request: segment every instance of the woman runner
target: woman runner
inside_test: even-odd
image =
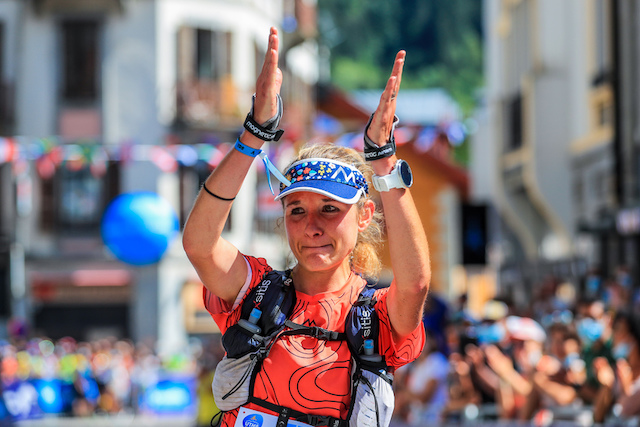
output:
[[[377,108],[366,130],[366,138],[373,153],[369,162],[354,150],[330,145],[307,146],[283,173],[291,185],[282,185],[277,199],[283,203],[285,235],[296,262],[291,271],[297,303],[290,319],[298,324],[316,326],[340,332],[345,331],[345,317],[367,283],[365,278],[373,278],[380,269],[380,262],[375,251],[381,240],[382,220],[370,195],[372,175],[377,176],[394,278],[390,286],[376,291],[376,309],[380,317],[379,350],[392,370],[408,363],[420,354],[424,344],[424,329],[421,322],[423,305],[429,289],[430,277],[429,253],[425,234],[408,187],[411,183],[410,170],[396,158],[391,142],[395,120],[396,97],[401,81],[405,52],[401,50],[396,56],[393,68]],[[267,139],[278,139],[264,130],[279,116],[282,73],[278,67],[279,43],[277,30],[272,27],[262,70],[257,78],[252,120],[261,126],[248,125],[236,144],[206,180],[196,200],[184,229],[183,240],[184,249],[203,283],[205,305],[223,333],[238,322],[243,300],[271,269],[266,260],[242,253],[221,235],[232,204],[257,153]],[[349,411],[352,357],[344,341],[325,341],[306,336],[290,335],[276,341],[256,377],[253,395],[268,402],[304,413],[345,419]],[[239,407],[223,415],[222,426],[237,426]],[[278,415],[262,407],[249,403],[242,408],[264,415]]]

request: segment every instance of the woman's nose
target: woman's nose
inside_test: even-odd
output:
[[[320,220],[316,215],[310,214],[307,218],[307,223],[305,229],[306,234],[309,236],[317,236],[322,234],[322,228]]]

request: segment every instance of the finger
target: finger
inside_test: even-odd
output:
[[[391,103],[390,99],[395,85],[395,77],[390,77],[380,98],[379,103],[374,113],[368,132],[369,138],[379,145],[384,145],[392,128],[393,119],[395,112],[395,105]]]
[[[393,103],[397,97],[401,82],[402,75],[406,53],[405,51],[400,51],[396,56],[393,69],[391,74],[387,82],[385,89],[386,101]]]
[[[256,98],[254,106],[254,119],[260,123],[267,120],[275,114],[277,110],[277,100],[276,96],[279,92],[282,81],[282,75],[278,67],[278,56],[279,42],[277,29],[273,27],[270,30],[267,50],[261,71],[256,82]]]
[[[393,68],[382,94],[371,123],[368,135],[372,140],[382,144],[387,138],[393,127],[393,123],[396,109],[396,99],[398,94],[406,53],[403,49],[396,54]]]
[[[279,49],[279,39],[277,30],[275,27],[271,27],[270,35],[269,40],[269,47],[271,71],[270,75],[271,79],[270,83],[275,86],[278,67]]]
[[[381,99],[381,104],[386,103],[391,103],[395,113],[395,102],[400,86],[406,52],[402,50],[397,53],[392,71],[384,90]],[[379,105],[379,107],[386,107],[382,105]]]
[[[273,26],[270,32],[268,46],[262,68],[259,78],[264,80],[262,83],[268,86],[274,83],[276,79],[278,58],[279,41],[277,31]]]
[[[389,99],[391,111],[392,111],[390,120],[393,120],[393,116],[396,110],[396,104],[402,78],[402,74],[404,65],[404,61],[406,54],[404,51],[400,51],[396,56],[391,80],[393,79],[392,84],[390,99]]]
[[[394,91],[396,87],[396,76],[391,76],[388,80],[382,95],[381,94],[381,99],[377,109],[377,113],[384,122],[388,122],[390,117],[392,118],[395,111],[395,97],[398,95]]]
[[[394,64],[394,68],[391,74],[397,77],[395,92],[398,93],[402,78],[403,69],[406,57],[406,51],[402,50],[397,53]]]
[[[273,46],[271,47],[277,51],[278,51],[279,46],[278,31],[276,27],[271,27],[270,30],[270,42],[273,41]]]

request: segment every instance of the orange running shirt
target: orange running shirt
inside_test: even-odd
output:
[[[284,336],[277,340],[257,376],[253,393],[255,397],[305,413],[335,417],[345,419],[349,411],[352,359],[346,341],[325,341],[302,335]],[[290,319],[297,324],[320,327],[344,333],[346,316],[366,284],[365,280],[352,273],[348,280],[340,290],[311,296],[296,291],[297,301]],[[380,349],[389,366],[395,369],[416,359],[421,352],[425,341],[424,329],[421,323],[412,334],[399,343],[394,343],[386,306],[387,288],[376,291],[377,302],[375,306],[380,319],[379,338]],[[264,274],[271,270],[264,259],[245,256],[250,268],[248,280],[234,306],[230,307],[222,300],[204,289],[205,306],[223,333],[240,319],[241,302],[251,289],[260,283]],[[225,414],[221,425],[231,427],[235,424],[238,409]],[[251,404],[245,406],[267,413],[272,413],[264,408]]]

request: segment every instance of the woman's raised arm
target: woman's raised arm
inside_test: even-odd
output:
[[[236,149],[232,149],[206,180],[203,188],[199,193],[184,228],[183,237],[183,245],[186,253],[203,283],[212,293],[231,304],[235,299],[246,279],[247,271],[246,263],[236,247],[221,237],[222,230],[229,214],[233,200],[239,191],[254,158]],[[278,55],[279,43],[277,30],[271,27],[268,45],[262,69],[256,81],[256,92],[253,111],[253,119],[260,124],[264,124],[278,114],[278,96],[282,82],[282,73],[278,66]],[[265,141],[244,130],[238,141],[247,147],[259,150]]]
[[[394,280],[389,291],[388,302],[388,310],[394,333],[400,338],[410,334],[421,322],[424,302],[429,289],[431,274],[427,239],[409,188],[393,188],[388,191],[381,191],[380,195],[385,218],[387,238],[389,246]],[[406,53],[401,50],[396,56],[393,69],[382,95],[378,106],[365,133],[370,141],[382,148],[387,145],[394,126],[396,103],[396,99],[400,85]],[[376,176],[388,176],[396,167],[397,157],[393,155],[370,161]]]

